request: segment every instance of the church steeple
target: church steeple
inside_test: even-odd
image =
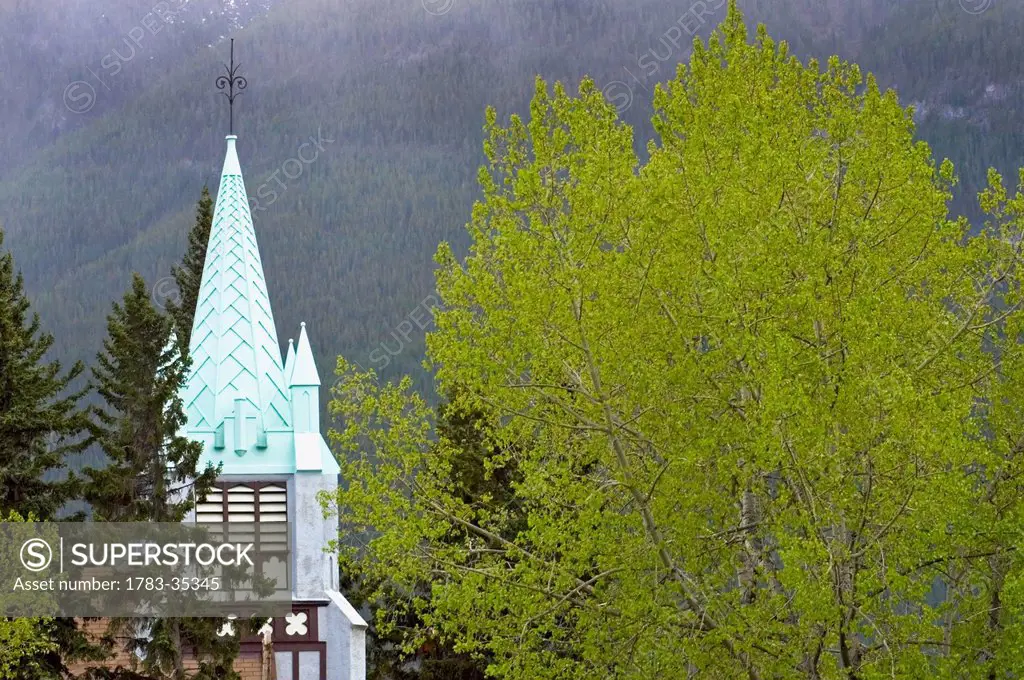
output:
[[[275,645],[273,666],[278,676],[346,680],[365,680],[365,621],[339,591],[339,566],[324,548],[338,537],[337,520],[324,515],[322,499],[336,494],[340,469],[319,428],[319,380],[304,323],[295,346],[289,341],[285,363],[282,356],[236,146],[236,135],[229,133],[189,346],[192,363],[189,376],[181,394],[186,410],[185,436],[204,445],[199,467],[222,465],[215,489],[198,501],[191,520],[201,523],[240,522],[289,528],[274,535],[288,537],[288,562],[267,559],[259,566],[265,575],[286,568],[291,588],[292,613],[269,624]],[[230,104],[237,93],[230,89],[235,70],[233,58],[225,79]]]
[[[208,446],[204,454],[217,463],[217,453],[223,450],[233,451],[241,458],[252,457],[238,465],[230,465],[225,459],[225,469],[240,467],[248,469],[258,463],[275,468],[290,467],[290,455],[268,449],[267,436],[275,432],[291,432],[289,394],[264,274],[241,170],[235,146],[236,135],[229,135],[194,321],[189,349],[193,364],[184,395],[189,432],[197,435],[212,433],[213,452]]]

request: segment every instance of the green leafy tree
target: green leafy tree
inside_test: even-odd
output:
[[[15,619],[0,619],[0,677],[12,679],[22,677],[42,677],[43,666],[38,662],[41,657],[57,652],[57,643],[44,634],[40,627],[45,625],[47,620],[40,621],[29,618],[17,618]]]
[[[188,350],[194,318],[213,218],[214,203],[207,186],[204,186],[196,210],[195,222],[189,232],[187,248],[182,263],[172,268],[172,275],[178,288],[180,297],[178,301],[171,301],[168,305],[168,312],[174,321],[178,340],[178,345],[185,354]]]
[[[73,661],[101,660],[107,654],[104,646],[86,638],[74,619],[37,615],[56,611],[53,592],[22,592],[7,593],[4,610],[18,617],[0,618],[0,678],[7,680],[61,680],[67,676],[69,669],[67,664]],[[40,526],[12,526],[13,523],[38,522],[38,518],[30,514],[26,518],[14,511],[0,517],[0,526],[4,525],[4,537],[15,547],[30,537],[40,537]],[[14,574],[21,568],[17,551],[8,551],[0,559],[0,568],[6,574]],[[42,536],[53,542],[56,537],[56,529],[51,526],[49,530],[44,529]]]
[[[6,680],[63,680],[69,671],[68,663],[75,661],[100,661],[106,657],[107,650],[103,644],[87,639],[73,619],[56,617],[20,617],[16,618],[0,618],[0,676]]]
[[[219,471],[211,465],[199,470],[202,445],[179,434],[187,419],[180,396],[190,363],[179,351],[172,318],[153,307],[145,281],[136,273],[129,291],[108,317],[108,337],[92,371],[95,389],[105,403],[95,408],[90,440],[102,449],[110,461],[105,468],[86,468],[85,495],[98,521],[136,521],[181,522],[199,499],[210,491]],[[144,652],[136,668],[116,670],[115,675],[99,673],[93,677],[143,677],[203,680],[235,677],[230,669],[238,647],[237,638],[216,636],[219,619],[165,619],[141,618],[112,620],[109,637],[120,639],[130,650]],[[200,660],[197,669],[187,668],[186,657]]]
[[[58,651],[58,642],[46,632],[52,618],[0,618],[0,678],[10,679],[19,678],[46,678],[48,669],[44,660]],[[6,609],[13,612],[12,607],[23,606],[27,608],[34,606],[46,607],[46,593],[14,594],[21,601],[13,602],[9,593]],[[15,511],[0,517],[0,527],[6,523],[35,521],[31,514],[27,520]],[[15,544],[31,535],[26,531],[23,537],[17,528],[3,527],[4,535]],[[13,561],[19,559],[14,555],[4,555],[0,562],[6,573],[12,573],[16,566]]]
[[[474,246],[463,263],[442,245],[437,280],[444,306],[427,346],[442,391],[461,385],[456,407],[495,413],[480,425],[488,441],[514,461],[516,514],[464,499],[453,482],[459,447],[432,444],[430,411],[407,382],[379,387],[366,375],[345,371],[332,406],[345,424],[332,438],[345,455],[338,511],[366,544],[342,556],[359,571],[406,586],[430,581],[431,593],[406,604],[460,651],[489,657],[488,674],[507,679],[746,677],[751,678],[1005,677],[1019,661],[1023,571],[1016,547],[1021,511],[1022,330],[1020,279],[1024,196],[1007,194],[995,172],[982,202],[990,228],[972,237],[965,220],[946,219],[954,171],[915,139],[912,113],[852,65],[837,60],[803,65],[761,28],[752,43],[733,1],[726,22],[654,96],[654,138],[644,164],[634,155],[632,133],[589,79],[574,97],[539,80],[528,122],[513,116],[505,127],[488,111],[481,199],[468,226]]]

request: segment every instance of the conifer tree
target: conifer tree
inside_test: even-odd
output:
[[[108,317],[108,335],[93,371],[93,384],[105,405],[94,407],[90,439],[106,453],[110,463],[102,469],[86,468],[85,494],[97,520],[180,522],[213,485],[219,470],[210,465],[198,470],[202,445],[177,434],[187,420],[180,394],[186,379],[189,361],[179,349],[174,320],[153,307],[145,281],[136,273],[129,291]],[[128,678],[165,678],[202,680],[233,677],[230,661],[237,655],[237,638],[217,638],[217,619],[133,619],[114,620],[109,632],[128,640],[128,648],[142,653],[139,668],[121,669],[95,677]],[[200,658],[199,668],[186,670],[183,658]]]
[[[153,638],[149,645],[151,656],[178,660],[176,650],[188,648],[201,655],[206,654],[206,661],[191,677],[195,680],[229,678],[233,659],[237,656],[237,645],[231,638],[221,638],[217,634],[226,619],[206,618],[184,618],[173,620],[167,619],[153,629]],[[179,291],[179,300],[168,303],[168,312],[172,318],[180,351],[187,356],[212,224],[215,205],[208,188],[204,186],[197,204],[195,220],[189,232],[187,248],[180,265],[172,267],[172,274]],[[179,666],[175,672],[181,675],[182,671]],[[197,491],[196,499],[203,495]]]
[[[186,354],[188,350],[193,320],[198,298],[210,232],[212,227],[214,204],[207,186],[204,186],[197,205],[195,222],[189,232],[187,249],[180,266],[172,266],[172,275],[177,285],[180,295],[178,302],[171,301],[168,305],[168,313],[172,316],[178,335],[179,345]]]
[[[144,279],[136,273],[131,289],[108,317],[108,336],[92,370],[94,386],[105,405],[93,407],[94,419],[90,427],[90,441],[102,448],[110,462],[105,468],[86,468],[85,498],[92,504],[95,518],[104,521],[182,521],[194,504],[194,497],[207,493],[216,478],[217,470],[211,466],[201,471],[197,469],[202,445],[177,434],[185,422],[185,413],[179,392],[187,376],[188,360],[179,352],[171,318],[153,307]]]
[[[66,372],[58,361],[45,361],[54,340],[50,334],[42,332],[39,317],[33,313],[11,253],[3,252],[0,256],[0,518],[27,517],[34,521],[54,520],[65,503],[75,499],[81,482],[67,470],[67,458],[85,449],[82,440],[87,419],[78,403],[86,388],[75,390],[71,386],[84,370],[82,363],[76,363]],[[70,660],[98,658],[99,649],[85,638],[73,619],[53,618],[34,621],[0,621],[0,647],[21,647],[21,659],[7,669],[0,663],[5,677],[25,680],[60,677]],[[31,646],[16,641],[20,634],[31,635]],[[0,230],[0,248],[3,242],[3,234]]]
[[[24,292],[22,275],[16,271],[11,252],[1,252],[0,257],[0,516],[14,511],[43,520],[53,519],[64,504],[74,496],[78,483],[74,475],[67,472],[66,458],[84,448],[79,436],[84,432],[85,418],[77,403],[85,390],[74,391],[71,386],[84,369],[78,362],[65,372],[59,361],[47,361],[45,357],[53,343],[53,336],[42,331],[39,317],[30,311],[30,303]],[[0,231],[0,248],[3,242],[3,235]]]

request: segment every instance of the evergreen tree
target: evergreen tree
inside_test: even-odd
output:
[[[173,319],[177,331],[179,344],[183,352],[187,353],[189,345],[194,315],[197,303],[210,233],[212,226],[214,203],[207,186],[204,186],[197,205],[195,222],[189,232],[187,249],[181,265],[172,267],[172,275],[178,287],[180,298],[178,302],[169,302],[167,311]]]
[[[5,251],[0,256],[0,516],[14,511],[43,520],[53,519],[63,505],[74,497],[79,482],[66,469],[67,457],[84,449],[79,437],[84,432],[85,418],[77,403],[85,390],[73,391],[70,384],[82,373],[83,366],[77,363],[65,372],[59,362],[44,360],[53,342],[53,336],[41,331],[38,315],[30,312],[30,303],[24,292],[22,275],[16,271],[12,255]],[[0,248],[4,242],[0,231]]]
[[[216,479],[217,470],[211,466],[197,471],[202,445],[178,434],[186,419],[179,392],[187,378],[188,360],[179,352],[171,318],[163,314],[152,305],[145,281],[136,273],[131,289],[108,317],[108,337],[92,371],[95,389],[106,404],[92,408],[95,417],[90,426],[90,442],[99,445],[110,461],[106,468],[86,468],[85,497],[92,505],[96,519],[104,521],[147,521],[180,522],[194,505],[195,497],[205,495]]]
[[[38,315],[30,312],[30,304],[24,292],[22,276],[16,271],[12,255],[5,251],[0,256],[0,517],[28,516],[32,521],[53,520],[67,501],[74,500],[80,486],[79,479],[66,471],[67,457],[84,450],[83,435],[87,417],[77,404],[86,389],[74,390],[71,386],[84,369],[78,362],[65,372],[58,361],[45,361],[54,337],[41,331]],[[53,618],[34,621],[0,620],[0,647],[20,650],[20,660],[4,670],[4,677],[28,680],[58,677],[67,670],[66,661],[98,658],[99,648],[87,641],[73,619]],[[31,634],[32,644],[27,646],[17,640],[20,634]],[[0,230],[0,247],[4,241]]]
[[[62,680],[68,677],[68,664],[74,662],[100,662],[109,656],[109,647],[105,642],[92,640],[80,629],[77,621],[73,618],[60,617],[56,618],[35,619],[34,632],[37,642],[48,641],[46,645],[37,644],[30,664],[24,664],[14,674],[2,676],[7,680]]]
[[[129,291],[108,317],[108,337],[92,371],[94,386],[105,405],[94,407],[90,441],[98,445],[110,459],[106,468],[86,468],[85,498],[92,504],[95,518],[102,521],[141,521],[180,522],[213,485],[219,470],[210,465],[202,470],[197,469],[203,445],[177,434],[187,421],[180,393],[187,377],[189,361],[179,350],[174,320],[153,307],[145,281],[136,273]],[[229,669],[237,651],[237,639],[216,636],[217,619],[164,619],[140,618],[114,620],[108,634],[126,639],[129,650],[143,652],[138,668],[94,672],[94,677],[127,678],[162,678],[206,680],[235,677]],[[200,658],[199,668],[186,671],[183,658]]]

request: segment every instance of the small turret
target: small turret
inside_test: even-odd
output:
[[[321,384],[304,323],[302,321],[289,383],[291,397],[294,431],[298,433],[320,433],[319,412],[319,388]]]

